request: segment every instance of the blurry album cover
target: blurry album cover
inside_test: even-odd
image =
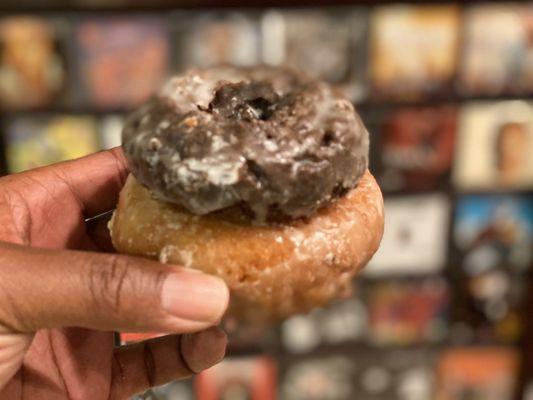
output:
[[[368,336],[370,341],[380,345],[407,345],[424,342],[437,342],[446,338],[449,302],[449,295],[446,283],[443,279],[434,278],[414,281],[383,281],[371,283],[366,298],[368,306],[369,329]]]
[[[526,320],[526,307],[527,283],[522,276],[513,275],[501,268],[483,272],[470,276],[462,276],[456,286],[456,294],[460,299],[459,309],[454,311],[455,319],[454,328],[459,323],[468,328],[470,335],[470,340],[483,343],[516,343],[521,339],[525,330]]]
[[[460,16],[458,7],[446,5],[426,6],[400,5],[378,7],[374,12],[371,23],[370,38],[370,52],[371,56],[370,71],[371,80],[375,97],[379,99],[414,100],[449,91],[456,67]]]
[[[477,347],[475,348],[456,348],[445,351],[441,356],[438,362],[437,373],[437,400],[510,400],[514,399],[514,391],[518,379],[519,367],[519,357],[515,349],[491,347]]]
[[[346,92],[354,100],[360,100],[363,94],[364,66],[366,50],[367,16],[362,10],[351,10],[342,9],[333,11],[311,10],[271,11],[265,14],[262,22],[263,44],[262,48],[264,61],[269,64],[285,64],[302,70],[311,76],[335,84]]]
[[[92,117],[84,116],[56,116],[54,117],[23,117],[11,120],[7,125],[6,131],[7,135],[7,160],[9,172],[13,173],[57,162],[80,157],[99,150],[96,121]]]
[[[59,36],[58,27],[52,21],[36,17],[21,17],[0,17],[0,108],[32,108],[46,105],[56,100],[65,84],[66,76],[64,58],[59,49]]]
[[[169,39],[163,20],[155,17],[109,17],[82,20],[75,28],[75,38],[78,75],[87,98],[83,100],[102,108],[131,107],[147,99],[159,86],[165,78],[168,71],[170,56]]]
[[[456,313],[456,319],[466,323],[475,335],[475,339],[485,342],[515,342],[520,339],[524,331],[524,310],[527,291],[526,281],[521,273],[531,266],[533,247],[533,197],[493,196],[469,196],[459,200],[456,207],[454,242],[460,254],[460,261],[455,270],[457,281],[457,294],[461,296],[460,308]]]
[[[280,398],[284,400],[345,400],[354,399],[354,387],[353,382],[356,371],[356,367],[357,363],[352,359],[345,356],[337,355],[336,356],[307,358],[295,360],[288,362],[284,371],[280,388]]]
[[[243,13],[232,12],[230,13],[204,13],[193,16],[186,14],[182,16],[183,23],[177,38],[178,46],[178,64],[181,68],[196,67],[207,67],[219,65],[252,66],[260,61],[260,30],[256,21],[251,17]]]
[[[395,111],[387,118],[380,136],[380,145],[381,170],[378,176],[378,180],[383,190],[409,190],[441,188],[445,186],[449,177],[454,151],[456,120],[456,110],[451,105],[431,108],[406,108]]]
[[[353,298],[346,300],[338,300],[323,308],[316,309],[306,314],[296,315],[284,321],[281,326],[281,337],[284,348],[291,353],[308,353],[321,346],[336,345],[363,340],[366,336],[367,330],[367,312],[365,304],[359,298]]]
[[[196,376],[194,384],[196,400],[232,400],[236,399],[259,400],[272,400],[276,399],[277,386],[277,366],[273,359],[265,356],[257,356],[259,357],[237,358],[228,358],[215,366],[204,371]]]
[[[519,100],[472,103],[463,106],[459,119],[458,140],[453,176],[454,183],[462,189],[533,188],[533,128],[533,103]]]
[[[449,208],[449,200],[443,195],[437,194],[425,195],[394,197],[385,200],[385,226],[383,238],[380,247],[363,272],[367,276],[380,276],[394,274],[400,275],[405,274],[424,274],[438,272],[443,268],[446,261]]]
[[[533,196],[490,196],[472,195],[460,198],[456,205],[455,215],[454,242],[461,255],[461,262],[466,273],[471,276],[501,267],[511,272],[522,272],[530,266],[532,260],[533,246]]]
[[[373,350],[363,352],[357,352],[353,357],[358,368],[353,381],[355,386],[354,395],[349,399],[366,400],[427,400],[433,398],[434,388],[434,367],[436,359],[436,353],[430,349],[418,350],[388,349],[383,351]]]
[[[500,95],[508,93],[533,93],[533,5],[501,4],[484,4],[469,8],[466,13],[465,44],[462,62],[460,69],[459,89],[462,93],[477,95]]]
[[[108,115],[103,117],[100,123],[100,141],[102,149],[110,149],[114,147],[120,146],[122,141],[122,130],[124,119],[122,116],[116,115]]]

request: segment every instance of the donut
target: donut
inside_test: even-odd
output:
[[[200,270],[223,278],[232,292],[228,315],[244,321],[273,321],[326,304],[329,300],[349,294],[353,277],[369,260],[378,248],[383,232],[383,202],[380,188],[368,170],[368,133],[350,102],[324,83],[312,80],[300,72],[283,68],[265,67],[243,68],[221,67],[191,71],[169,80],[157,94],[128,116],[123,132],[123,149],[131,169],[110,225],[112,241],[117,252],[151,258]]]
[[[134,175],[161,200],[180,204],[192,213],[200,215],[237,205],[258,220],[309,216],[332,199],[354,187],[368,166],[368,134],[351,103],[325,83],[312,80],[293,70],[263,67],[259,68],[224,68],[190,71],[182,76],[171,79],[156,96],[128,117],[123,132],[123,145]]]

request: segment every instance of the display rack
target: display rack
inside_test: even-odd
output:
[[[389,1],[360,1],[338,0],[332,1],[279,0],[242,2],[234,1],[155,1],[125,2],[121,5],[107,4],[89,5],[89,1],[53,1],[46,5],[41,1],[9,1],[0,3],[0,18],[15,15],[34,15],[46,18],[60,18],[72,25],[86,17],[128,16],[153,15],[169,26],[171,47],[169,58],[171,71],[177,70],[175,40],[178,30],[180,13],[226,12],[243,10],[258,17],[267,10],[274,8],[285,10],[301,7],[322,11],[337,6],[342,10],[350,10],[354,7],[368,14],[378,6],[397,3]],[[520,399],[525,387],[533,380],[533,317],[533,290],[531,276],[533,264],[522,276],[527,281],[526,298],[519,306],[520,312],[525,318],[525,329],[517,340],[507,343],[495,340],[466,340],[449,332],[443,339],[433,342],[425,340],[407,344],[375,344],[363,335],[354,340],[331,344],[321,343],[310,351],[301,353],[290,351],[283,342],[282,328],[278,327],[274,329],[272,341],[235,346],[230,342],[228,353],[229,357],[251,356],[266,353],[277,360],[282,376],[292,361],[304,358],[348,354],[356,358],[361,354],[382,354],[401,350],[410,351],[425,351],[436,356],[450,347],[483,347],[493,345],[518,349],[522,358],[522,362],[515,399]],[[362,293],[377,282],[417,281],[430,277],[441,278],[446,282],[450,299],[449,313],[446,318],[450,331],[453,322],[458,322],[457,315],[464,311],[464,282],[465,274],[459,270],[464,261],[466,251],[456,244],[457,207],[461,200],[469,196],[481,196],[510,195],[533,199],[533,185],[513,188],[458,188],[449,173],[437,187],[421,188],[403,188],[384,191],[386,201],[435,194],[443,195],[448,205],[445,238],[446,255],[440,270],[423,275],[404,272],[379,276],[360,276],[356,282]],[[520,94],[474,95],[463,95],[457,89],[456,73],[443,94],[432,94],[416,101],[366,98],[354,102],[371,134],[371,167],[378,177],[382,167],[380,158],[382,135],[384,124],[392,113],[404,109],[418,109],[443,105],[451,105],[461,109],[466,105],[476,102],[503,102],[513,100],[523,100],[533,104],[533,91]],[[7,169],[5,155],[7,122],[25,117],[65,115],[91,115],[98,120],[109,115],[124,115],[133,107],[123,106],[101,107],[88,102],[63,100],[39,108],[7,110],[0,111],[0,132],[2,132],[0,146],[0,171],[6,173]],[[70,42],[66,47],[67,67],[72,72],[74,62],[68,59],[75,56]],[[470,1],[458,6],[462,16],[468,7],[478,5],[478,1]],[[373,93],[367,72],[364,77],[367,93]],[[79,90],[78,82],[70,82],[68,91]],[[414,5],[426,5],[430,2],[411,1],[403,3]],[[70,74],[69,79],[77,80],[76,74]],[[449,4],[448,2],[438,1],[430,4]],[[464,35],[464,20],[459,29]],[[368,43],[368,33],[364,39]]]

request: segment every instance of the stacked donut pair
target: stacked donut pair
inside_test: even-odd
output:
[[[151,99],[128,116],[123,132],[123,149],[132,169],[122,193],[111,226],[113,243],[119,252],[156,258],[161,261],[190,267],[223,277],[231,290],[230,314],[246,319],[277,319],[324,304],[331,299],[348,293],[353,276],[366,264],[378,247],[383,229],[383,204],[380,189],[368,170],[368,133],[350,102],[325,83],[312,80],[295,71],[272,67],[238,68],[227,67],[191,71],[172,79]]]

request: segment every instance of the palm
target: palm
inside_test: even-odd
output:
[[[11,368],[17,371],[14,377],[0,393],[0,398],[19,399],[107,399],[110,395],[111,378],[114,365],[112,332],[101,332],[78,328],[42,330],[35,334],[12,334],[7,327],[0,324],[0,341],[3,345],[0,352],[8,355],[10,361],[15,360]],[[34,182],[30,177],[16,180],[10,177],[0,179],[0,241],[57,249],[62,248],[107,251],[110,244],[103,239],[104,220],[89,224],[85,224],[84,211],[68,183],[57,180],[52,188],[44,186],[42,182]],[[6,358],[0,356],[0,364]],[[28,345],[30,349],[24,354]]]

